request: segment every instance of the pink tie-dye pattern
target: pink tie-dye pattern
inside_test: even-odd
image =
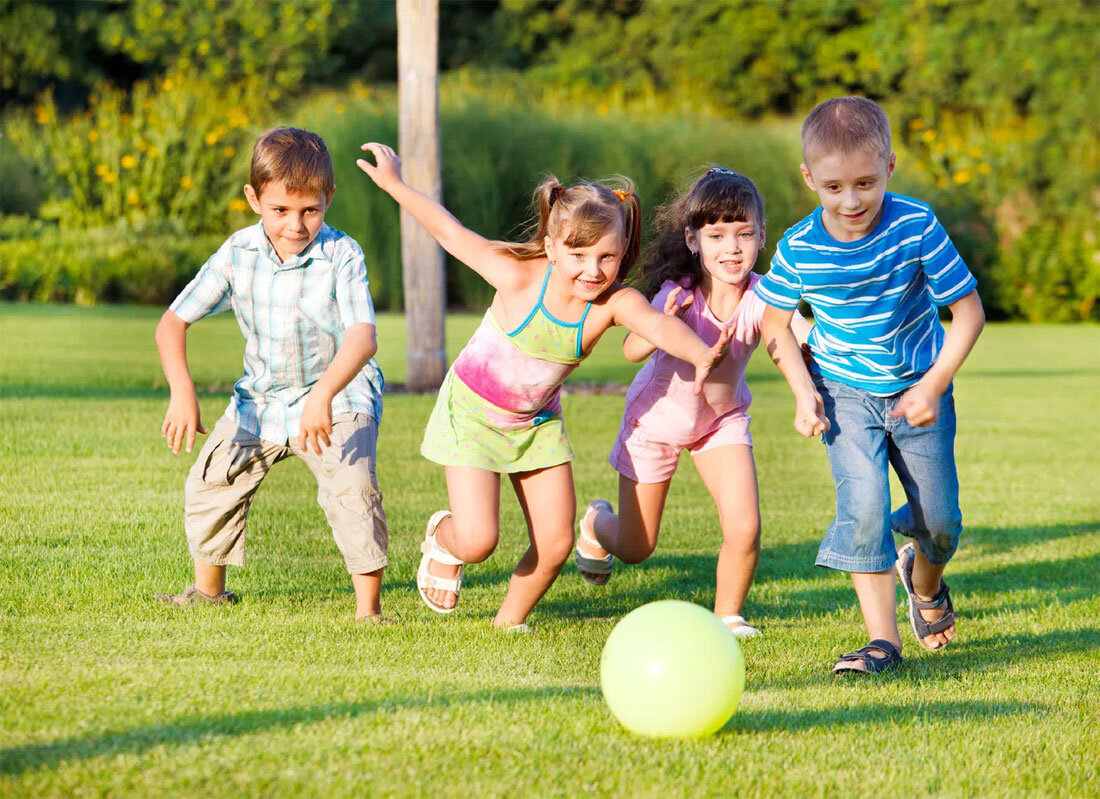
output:
[[[541,359],[525,353],[503,333],[487,312],[481,323],[454,363],[454,373],[467,387],[503,413],[495,413],[493,408],[486,409],[490,422],[502,429],[513,429],[529,425],[536,416],[560,413],[560,386],[578,364],[564,364]]]

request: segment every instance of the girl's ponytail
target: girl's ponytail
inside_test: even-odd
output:
[[[554,205],[565,192],[565,188],[555,176],[547,175],[536,188],[533,194],[533,204],[537,217],[531,222],[527,242],[497,242],[500,249],[520,260],[532,260],[545,255],[545,240],[548,234],[550,213]]]
[[[640,253],[642,218],[640,200],[634,189],[633,185],[628,183],[626,188],[614,192],[623,204],[625,217],[624,238],[624,250],[618,274],[618,280],[624,280],[638,259]]]

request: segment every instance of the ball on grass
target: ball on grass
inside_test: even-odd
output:
[[[638,734],[659,737],[700,737],[713,734],[727,722],[737,708],[744,686],[744,660],[737,640],[713,613],[697,605],[683,601],[665,600],[645,605],[626,615],[611,632],[601,655],[601,685],[607,703],[614,715],[624,727]]]

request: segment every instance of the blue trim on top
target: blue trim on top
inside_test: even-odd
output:
[[[533,318],[535,314],[542,305],[542,300],[550,275],[550,271],[554,265],[550,264],[544,277],[544,280],[536,303],[527,316],[516,329],[511,332],[507,333],[507,337],[512,338],[519,334]]]
[[[528,325],[540,309],[548,319],[559,326],[567,328],[581,328],[593,303],[588,302],[580,320],[574,323],[569,323],[558,319],[545,307],[543,300],[553,266],[550,262],[536,303],[527,316],[516,329],[506,334],[510,338],[516,337]],[[578,357],[580,354],[580,344],[578,338]]]
[[[578,324],[578,329],[576,339],[576,357],[580,358],[582,354],[582,339],[583,325],[592,305],[590,301],[586,306],[585,310]]]

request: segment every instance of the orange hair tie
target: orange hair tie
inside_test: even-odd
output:
[[[627,196],[622,190],[616,189],[612,190],[620,202],[625,202]]]

